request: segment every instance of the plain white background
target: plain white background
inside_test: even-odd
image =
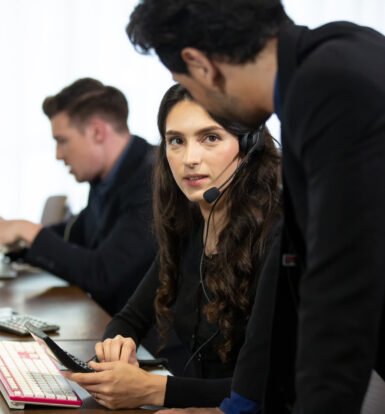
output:
[[[130,108],[129,126],[132,132],[142,136],[152,143],[157,143],[156,116],[158,105],[165,90],[173,83],[171,77],[155,57],[142,56],[134,51],[125,34],[125,27],[137,0],[0,0],[0,92],[1,135],[0,140],[0,184],[1,192],[0,215],[5,218],[25,218],[36,221],[40,219],[41,210],[46,198],[53,194],[67,194],[72,210],[76,212],[82,208],[86,202],[89,185],[76,183],[61,163],[55,160],[54,142],[51,137],[49,122],[41,110],[41,103],[46,96],[57,92],[64,86],[81,77],[90,76],[120,88],[128,97]],[[288,13],[297,23],[314,27],[326,22],[336,20],[349,20],[373,27],[385,34],[385,0],[325,0],[318,2],[311,0],[283,0]],[[275,136],[279,137],[279,122],[274,118],[268,123]]]

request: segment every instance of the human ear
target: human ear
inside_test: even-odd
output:
[[[194,48],[189,47],[182,49],[181,56],[187,67],[190,75],[193,79],[197,81],[206,87],[210,89],[217,89],[221,87],[223,81],[221,72],[218,65],[216,64],[215,60],[209,58],[201,51]]]
[[[103,142],[106,134],[106,127],[105,122],[104,122],[100,119],[96,118],[92,118],[94,119],[91,119],[88,126],[90,129],[91,134],[94,142],[99,144]]]

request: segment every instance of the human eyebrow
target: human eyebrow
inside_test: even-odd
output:
[[[171,136],[180,135],[184,135],[180,132],[175,130],[169,130],[167,131],[166,131],[165,135],[166,137]]]
[[[223,132],[224,130],[223,128],[217,125],[213,125],[213,126],[206,127],[201,129],[196,132],[196,135],[204,135],[210,133],[214,133],[214,132],[218,133],[219,132]]]

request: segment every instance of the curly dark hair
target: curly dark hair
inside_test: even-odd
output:
[[[112,86],[105,85],[101,82],[92,78],[81,78],[64,88],[56,94],[48,97],[43,101],[42,108],[46,116],[51,119],[60,112],[66,112],[73,123],[80,125],[84,124],[92,115],[98,115],[110,122],[117,132],[125,132],[128,130],[127,121],[129,111],[127,100],[122,92],[116,88]]]
[[[254,297],[252,288],[257,276],[252,270],[258,269],[263,260],[269,236],[280,215],[280,192],[278,180],[278,172],[280,158],[269,133],[265,131],[265,144],[263,149],[249,159],[246,167],[239,170],[228,189],[223,195],[223,202],[228,205],[225,228],[219,233],[216,258],[205,271],[205,281],[212,300],[205,307],[204,312],[209,322],[218,324],[223,340],[218,349],[221,360],[226,361],[232,350],[235,340],[235,322],[241,318],[247,319],[250,314]],[[190,202],[175,183],[166,156],[165,128],[168,114],[177,103],[184,100],[193,100],[188,91],[179,85],[174,85],[167,91],[161,103],[158,115],[158,126],[161,138],[154,174],[154,224],[159,246],[160,282],[155,301],[158,330],[164,339],[172,321],[172,308],[176,295],[176,289],[183,234],[190,234],[201,222],[202,218],[198,206],[194,203]],[[221,125],[230,133],[239,137],[250,131],[236,123],[226,123],[221,121]]]
[[[291,21],[285,12],[280,0],[146,0],[142,0],[132,13],[126,29],[129,39],[140,52],[147,53],[153,48],[163,63],[170,71],[177,73],[188,73],[187,67],[181,57],[181,50],[186,47],[193,47],[200,50],[210,57],[214,57],[230,63],[243,63],[254,60],[256,55],[262,50],[268,40],[276,36],[281,26],[286,23]]]

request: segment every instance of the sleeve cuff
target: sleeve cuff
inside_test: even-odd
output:
[[[235,392],[231,392],[230,398],[225,398],[222,402],[220,406],[221,411],[222,411],[226,414],[258,414],[261,412],[260,409],[261,408],[259,403],[255,401],[245,398]]]

